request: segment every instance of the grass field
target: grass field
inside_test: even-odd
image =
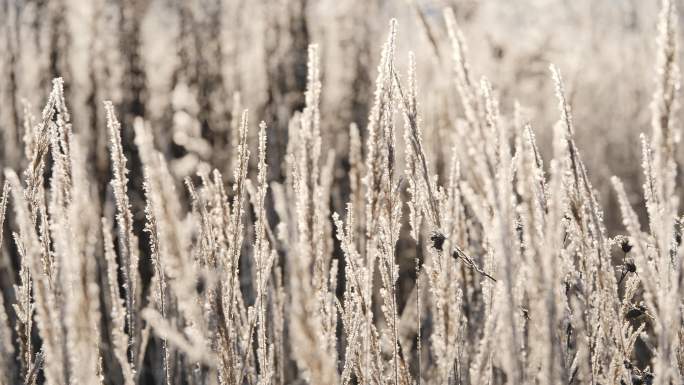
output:
[[[407,1],[219,0],[23,0],[0,3],[0,185],[0,384],[84,385],[469,384],[684,384],[684,269],[680,124],[680,2],[520,0],[411,0]]]

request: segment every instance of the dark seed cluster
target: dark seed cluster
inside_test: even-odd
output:
[[[446,240],[446,237],[440,232],[436,231],[431,234],[430,240],[432,241],[432,245],[435,249],[439,251],[443,251],[443,246]]]

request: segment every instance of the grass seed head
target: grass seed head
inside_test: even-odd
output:
[[[432,245],[435,249],[439,251],[443,251],[443,246],[446,240],[446,239],[445,235],[438,231],[434,231],[431,235],[430,240],[432,241]]]

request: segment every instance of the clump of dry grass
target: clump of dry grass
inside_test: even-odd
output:
[[[0,296],[0,384],[274,384],[297,383],[326,384],[681,384],[684,371],[681,237],[684,220],[679,207],[677,148],[680,139],[677,118],[680,77],[677,59],[677,14],[673,1],[664,0],[659,22],[656,88],[651,106],[652,132],[642,135],[644,194],[648,225],[643,229],[623,181],[612,178],[627,234],[609,235],[597,190],[593,186],[576,138],[579,129],[560,69],[549,67],[560,116],[554,128],[552,159],[545,166],[528,113],[516,103],[512,113],[506,113],[495,86],[484,76],[478,82],[468,60],[466,41],[450,8],[443,15],[452,54],[453,77],[462,115],[449,123],[461,144],[451,149],[445,178],[425,134],[432,126],[423,120],[416,56],[410,53],[406,78],[397,70],[398,25],[393,19],[381,52],[367,127],[349,124],[347,154],[336,154],[321,120],[322,68],[318,45],[309,45],[304,104],[289,120],[284,163],[276,165],[283,178],[270,178],[272,133],[286,135],[262,121],[255,136],[237,97],[225,139],[233,147],[207,150],[232,152],[205,157],[182,182],[175,171],[179,166],[162,147],[168,139],[141,117],[119,121],[114,103],[104,102],[110,160],[109,187],[101,187],[80,130],[73,130],[63,79],[55,79],[39,121],[26,106],[23,170],[6,167],[0,205],[0,225],[13,236],[9,243],[0,231],[0,248],[18,267]],[[438,36],[415,4],[436,56],[444,61]],[[225,175],[210,159],[231,160],[232,176]],[[205,143],[189,129],[183,143]],[[341,170],[347,192],[335,185]],[[407,261],[404,249],[415,248],[415,257]],[[349,162],[347,171],[338,166],[340,158]]]

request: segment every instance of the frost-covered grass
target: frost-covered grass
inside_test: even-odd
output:
[[[13,60],[21,48],[13,44],[3,67],[3,95],[12,94],[3,128],[0,252],[0,384],[418,384],[678,384],[684,381],[683,274],[681,240],[684,217],[680,216],[678,17],[673,1],[663,0],[659,19],[650,130],[641,135],[642,176],[625,182],[612,176],[612,195],[625,227],[615,230],[604,218],[604,197],[593,187],[592,168],[586,168],[571,105],[586,102],[570,96],[558,66],[550,65],[548,75],[556,93],[547,95],[558,114],[549,149],[537,145],[533,110],[508,101],[490,80],[475,75],[465,37],[451,7],[444,8],[442,25],[416,3],[409,4],[427,44],[404,59],[397,54],[405,31],[392,19],[376,63],[374,94],[344,96],[338,110],[322,107],[326,95],[323,46],[309,43],[304,1],[285,1],[287,33],[279,30],[284,18],[260,20],[280,38],[264,37],[266,67],[263,105],[248,112],[240,92],[229,93],[225,67],[246,68],[216,59],[240,56],[239,48],[227,54],[210,38],[225,29],[215,19],[192,16],[198,10],[175,3],[180,28],[173,87],[151,99],[140,51],[141,24],[135,12],[142,3],[122,1],[115,34],[119,49],[89,60],[89,85],[56,77],[39,116],[27,101],[19,105],[20,68]],[[104,27],[111,8],[103,5],[93,12],[93,53],[112,38]],[[421,87],[421,55],[432,55],[445,85]],[[352,91],[371,90],[372,80],[353,70]],[[365,57],[374,52],[351,33],[350,51]],[[429,87],[452,88],[445,111]],[[59,19],[49,19],[48,37],[65,37]],[[207,2],[206,15],[222,15],[221,1]],[[359,58],[339,65],[368,70],[369,64]],[[59,17],[66,8],[55,5],[43,10],[48,17]],[[444,127],[450,140],[439,141],[435,126]],[[19,20],[16,9],[4,8],[7,20]],[[71,44],[55,38],[51,47],[67,49]],[[52,70],[63,68],[56,50]],[[7,26],[4,37],[20,40]],[[108,73],[122,82],[112,87]]]

